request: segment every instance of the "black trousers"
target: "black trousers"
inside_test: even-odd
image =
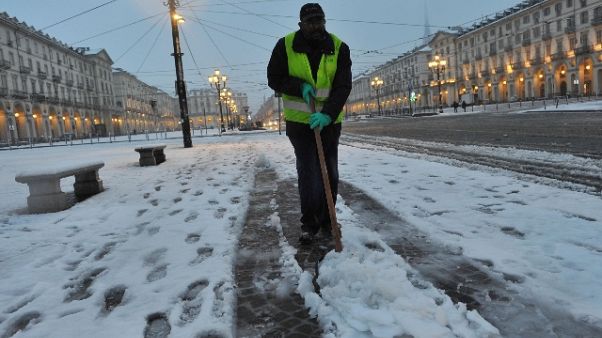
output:
[[[306,124],[301,128],[292,128],[289,133],[289,126],[287,122],[287,135],[294,148],[296,159],[296,166],[298,177],[298,186],[301,204],[301,216],[302,230],[315,234],[322,228],[330,232],[330,220],[321,173],[314,132]],[[321,135],[332,194],[335,205],[338,189],[338,147],[341,130],[341,124],[327,126],[322,130]]]

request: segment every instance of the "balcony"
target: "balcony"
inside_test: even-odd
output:
[[[8,97],[8,88],[6,87],[0,87],[0,97]]]
[[[469,65],[470,63],[471,62],[467,59],[463,59],[463,64],[465,65]]]
[[[37,93],[33,93],[35,94],[32,94],[32,100],[35,102],[40,102],[38,103],[44,102],[48,99],[47,98],[45,95]]]
[[[489,52],[489,56],[495,56],[497,54],[497,50],[495,49],[491,49]]]
[[[87,83],[86,85],[86,89],[89,91],[94,91],[94,85],[91,83]]]
[[[575,49],[575,55],[580,55],[587,54],[591,53],[591,49],[590,46],[586,45],[584,46],[582,46]]]
[[[557,51],[557,52],[551,55],[551,60],[554,61],[561,60],[565,59],[565,52],[563,51]]]
[[[43,80],[47,78],[47,73],[44,71],[42,71],[38,69],[37,73],[38,77],[38,78]]]
[[[505,51],[507,52],[511,52],[513,49],[512,45],[506,45],[504,48]]]
[[[74,80],[72,79],[67,79],[66,81],[66,85],[70,87],[72,87],[74,84]]]
[[[10,61],[3,59],[1,60],[0,61],[0,69],[5,70],[7,70],[11,68],[12,66],[10,62]]]
[[[547,31],[542,34],[542,40],[545,41],[550,40],[552,39],[552,35],[550,31]]]
[[[85,87],[83,82],[78,82],[76,86],[77,86],[77,88],[81,89],[85,89],[83,88]]]
[[[523,63],[521,62],[516,62],[512,63],[512,69],[515,70],[522,69],[523,67]]]
[[[56,96],[51,96],[47,97],[47,102],[53,104],[58,104],[60,103],[60,99]]]
[[[482,77],[488,77],[489,75],[489,70],[483,70],[480,72],[481,76]]]
[[[503,74],[505,70],[505,68],[500,66],[501,67],[496,67],[495,70],[496,74]]]
[[[479,52],[479,54],[476,54],[475,57],[476,60],[482,60],[482,56]]]
[[[29,97],[29,96],[28,92],[20,90],[13,90],[11,94],[12,97],[16,99],[28,99]]]
[[[525,47],[530,46],[531,44],[531,39],[529,38],[524,38],[522,41],[522,46]]]
[[[62,79],[60,75],[53,75],[52,77],[52,81],[55,82],[59,83],[63,80]]]
[[[543,59],[540,57],[536,57],[530,60],[530,64],[533,66],[539,65],[543,63]]]
[[[576,33],[576,26],[574,25],[570,25],[564,28],[566,29],[564,30],[566,34],[572,34]]]
[[[32,68],[28,66],[20,66],[20,73],[25,74],[30,74],[32,70]]]
[[[598,26],[602,25],[602,15],[598,16],[595,16],[592,20],[591,22],[592,26]]]

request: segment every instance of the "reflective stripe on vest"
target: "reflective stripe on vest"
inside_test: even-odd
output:
[[[302,53],[298,53],[293,50],[293,41],[296,33],[292,33],[285,36],[285,43],[288,61],[289,75],[293,77],[299,78],[312,85],[316,90],[316,111],[321,111],[330,94],[333,79],[336,73],[338,56],[342,41],[332,34],[330,34],[335,46],[334,54],[330,55],[322,55],[317,75],[317,80],[314,81],[310,64],[306,54]],[[286,120],[300,123],[309,124],[311,111],[307,105],[301,98],[284,94],[283,95],[284,116]],[[343,121],[344,114],[341,110],[335,122],[339,123]]]

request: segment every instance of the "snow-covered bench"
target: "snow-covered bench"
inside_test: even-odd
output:
[[[166,145],[162,144],[156,144],[154,145],[148,145],[135,148],[135,151],[139,153],[140,157],[139,162],[140,166],[146,166],[157,165],[165,161],[166,159],[164,152]]]
[[[27,199],[28,210],[33,213],[37,213],[54,212],[64,210],[70,207],[65,193],[61,191],[60,183],[60,179],[71,176],[75,176],[74,191],[77,198],[80,199],[85,198],[103,191],[103,185],[98,174],[99,169],[104,166],[104,162],[100,161],[88,162],[73,163],[47,168],[30,170],[22,172],[16,175],[15,180],[20,183],[28,184],[30,194]]]

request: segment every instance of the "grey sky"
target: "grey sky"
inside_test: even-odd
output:
[[[218,67],[231,78],[229,85],[233,90],[248,92],[251,110],[255,112],[263,98],[272,94],[266,84],[265,69],[272,49],[278,38],[297,28],[299,8],[307,1],[291,0],[182,0],[181,14],[188,20],[182,26],[182,49],[184,53],[185,78],[189,89],[208,87],[207,76]],[[326,14],[328,30],[343,39],[351,47],[354,75],[387,61],[415,46],[424,34],[425,8],[427,7],[431,34],[444,27],[471,24],[485,16],[510,7],[520,2],[516,0],[430,0],[416,1],[394,0],[329,0],[320,2]],[[70,45],[106,49],[115,62],[114,67],[121,67],[148,83],[157,86],[173,95],[175,78],[170,29],[167,12],[162,0],[119,0],[89,13],[50,28],[45,32]],[[0,0],[0,10],[38,28],[46,27],[71,16],[109,1],[105,0]],[[154,15],[158,15],[117,31],[91,38],[101,33]],[[189,52],[186,39],[194,57]]]

